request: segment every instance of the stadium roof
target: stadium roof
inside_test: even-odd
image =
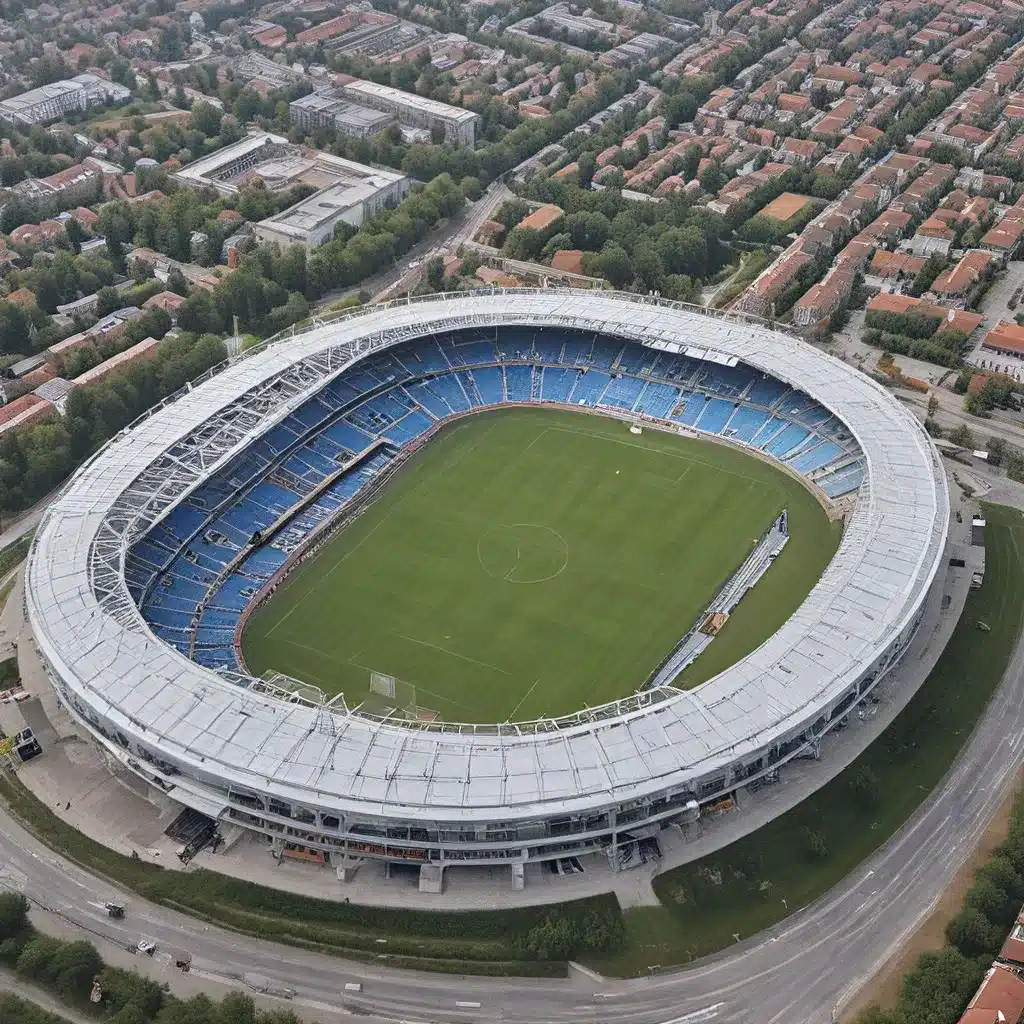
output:
[[[173,781],[182,801],[210,805],[210,780],[343,812],[443,821],[521,820],[606,806],[657,793],[688,790],[694,780],[798,735],[848,692],[913,621],[943,560],[949,513],[945,476],[930,441],[912,415],[869,377],[792,338],[731,317],[709,318],[679,307],[634,297],[548,290],[461,295],[378,307],[297,333],[244,358],[120,435],[83,467],[51,507],[38,531],[27,575],[27,602],[38,645],[58,676],[85,706],[119,731],[183,767]],[[284,701],[250,690],[188,660],[153,636],[123,583],[122,561],[128,545],[217,466],[285,416],[329,378],[369,352],[429,333],[466,327],[519,323],[601,331],[654,346],[741,360],[808,392],[845,422],[866,454],[867,475],[834,560],[795,615],[754,652],[691,692],[665,688],[555,722],[521,726],[409,727],[347,711]]]

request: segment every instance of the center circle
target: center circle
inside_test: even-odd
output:
[[[511,583],[541,583],[553,579],[562,573],[568,564],[569,553],[567,542],[554,528],[536,524],[502,524],[487,530],[479,539],[477,545],[477,558],[484,571],[493,578]]]

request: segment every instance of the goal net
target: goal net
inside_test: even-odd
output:
[[[414,718],[419,716],[420,709],[417,703],[416,686],[388,674],[371,671],[369,684],[370,696],[366,703],[366,709],[376,714],[388,714],[399,713],[403,716]]]

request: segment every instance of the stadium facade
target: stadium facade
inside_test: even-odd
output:
[[[114,759],[185,806],[285,842],[330,852],[338,860],[365,857],[420,863],[422,881],[458,864],[509,864],[520,877],[525,863],[604,850],[615,865],[618,851],[816,748],[898,660],[917,628],[946,552],[949,506],[945,475],[926,433],[901,405],[867,376],[786,335],[735,317],[716,317],[638,297],[549,290],[468,294],[376,306],[297,333],[237,360],[125,431],[85,464],[48,510],[34,541],[27,572],[26,603],[39,654],[61,701]],[[466,725],[371,715],[298,683],[252,679],[236,654],[245,614],[360,498],[465,399],[466,408],[547,400],[647,420],[689,433],[709,433],[782,463],[828,500],[846,503],[845,531],[837,553],[798,611],[757,650],[690,692],[663,685],[565,718],[497,725]],[[318,468],[313,449],[337,461]],[[253,499],[239,521],[240,493]],[[256,508],[273,521],[248,518]]]

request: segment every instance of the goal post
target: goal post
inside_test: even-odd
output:
[[[411,717],[415,717],[419,710],[415,685],[398,679],[391,675],[371,670],[369,690],[376,699],[373,703],[380,703],[392,711],[399,711]]]
[[[394,699],[396,696],[396,680],[393,676],[374,671],[370,675],[370,692],[388,699]]]

